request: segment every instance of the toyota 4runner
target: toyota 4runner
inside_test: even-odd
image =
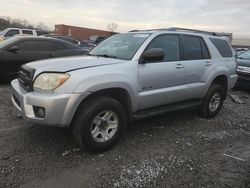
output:
[[[21,67],[18,78],[12,81],[12,101],[19,114],[28,120],[36,124],[64,127],[71,127],[75,140],[80,146],[93,151],[100,151],[107,150],[115,144],[125,129],[126,125],[134,120],[188,107],[197,106],[198,114],[205,118],[212,118],[219,112],[227,95],[227,91],[233,87],[237,81],[236,68],[236,62],[230,45],[226,37],[219,37],[214,33],[192,31],[194,30],[161,29],[159,30],[133,31],[123,34],[117,34],[105,40],[92,50],[85,56],[62,58],[32,62]]]

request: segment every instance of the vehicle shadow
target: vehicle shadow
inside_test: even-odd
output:
[[[13,79],[0,79],[0,86],[6,85],[10,85],[10,84]]]
[[[179,111],[171,112],[161,115],[136,121],[128,126],[126,132],[120,140],[116,146],[117,150],[124,149],[130,145],[130,142],[137,142],[137,139],[141,137],[143,133],[144,134],[151,134],[153,130],[153,133],[160,134],[163,128],[167,132],[173,130],[176,126],[180,128],[184,123],[188,122],[192,122],[197,116],[196,109],[194,108]],[[63,128],[45,127],[37,125],[33,125],[25,130],[26,149],[27,147],[31,150],[35,150],[34,149],[38,152],[46,153],[50,155],[56,152],[62,154],[66,150],[73,150],[79,148],[75,142],[71,132],[71,128]],[[93,153],[82,150],[82,154],[91,154]]]
[[[244,92],[250,94],[250,89],[242,87],[236,86],[238,87],[233,88],[233,91],[242,92]]]

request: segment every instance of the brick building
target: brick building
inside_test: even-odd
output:
[[[73,26],[61,24],[58,25],[55,25],[55,34],[66,35],[71,36],[77,39],[82,40],[88,40],[90,36],[95,35],[103,36],[108,37],[117,33],[113,32],[102,30],[93,29],[80,27]]]

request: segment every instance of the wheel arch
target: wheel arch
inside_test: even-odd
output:
[[[96,97],[103,96],[107,96],[115,99],[121,103],[124,107],[125,111],[126,110],[128,121],[130,124],[133,120],[133,102],[131,97],[129,93],[126,89],[119,87],[114,87],[110,88],[107,88],[95,91],[96,92],[92,92],[80,102],[75,113],[75,115],[80,106],[86,102],[87,101]],[[74,120],[74,117],[73,118]]]
[[[225,92],[225,95],[223,97],[225,100],[228,92],[228,78],[226,74],[218,74],[220,75],[216,75],[212,80],[210,86],[214,84],[216,84],[220,85],[224,88]],[[208,87],[208,89],[207,92],[209,89]]]

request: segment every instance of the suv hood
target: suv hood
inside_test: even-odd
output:
[[[36,69],[36,74],[43,72],[52,72],[50,71],[57,72],[67,72],[71,71],[85,68],[89,68],[99,66],[101,66],[113,64],[126,62],[126,60],[122,60],[109,58],[100,57],[86,56],[78,56],[74,57],[67,57],[44,60],[36,61],[26,64],[30,67]]]

